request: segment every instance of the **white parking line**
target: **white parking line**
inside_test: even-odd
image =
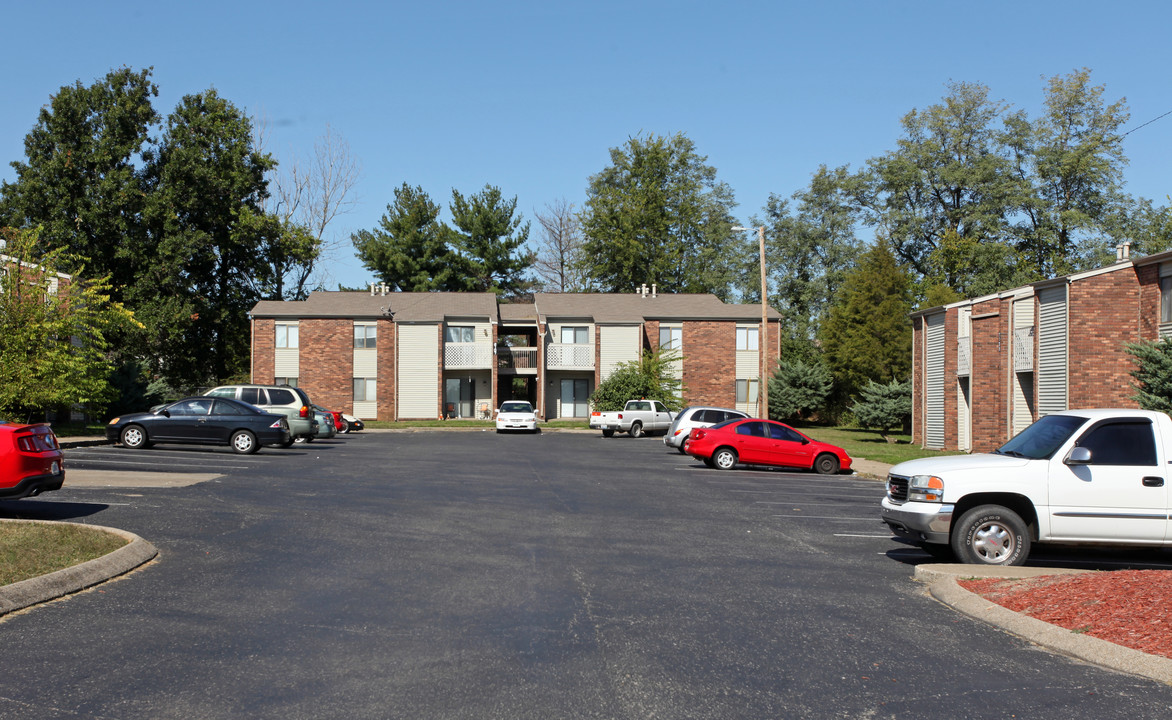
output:
[[[835,533],[834,536],[837,537],[864,538],[886,539],[890,539],[893,535],[873,535],[853,534]]]
[[[92,464],[106,464],[125,465],[148,466],[157,468],[161,466],[159,462],[142,462],[110,460],[82,459],[74,459],[77,463]],[[188,463],[184,464],[178,463],[167,463],[167,468],[181,467],[204,468],[209,466],[205,463]],[[250,466],[228,465],[217,465],[216,468],[237,469],[250,469]]]
[[[816,516],[797,514],[791,515],[772,515],[772,517],[781,518],[796,518],[813,519],[839,521],[874,521],[878,522],[878,518],[872,517],[863,518],[853,517]]]

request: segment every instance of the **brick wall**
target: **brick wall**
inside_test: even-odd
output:
[[[299,324],[299,385],[307,392],[314,403],[329,409],[350,412],[353,405],[353,320],[329,318],[325,319],[300,319]]]
[[[713,405],[723,407],[734,407],[736,398],[736,363],[735,359],[736,335],[736,322],[730,321],[683,322],[682,340],[685,353],[683,377],[685,405]]]
[[[258,384],[273,384],[275,376],[275,319],[253,319],[252,324],[252,355],[251,382]]]
[[[1069,299],[1070,332],[1069,339],[1069,408],[1111,407],[1137,407],[1130,397],[1132,392],[1130,372],[1133,366],[1131,358],[1124,350],[1124,344],[1139,341],[1143,336],[1145,322],[1141,313],[1140,278],[1132,268],[1100,274],[1071,283]]]
[[[972,366],[971,375],[972,425],[972,443],[974,452],[986,452],[997,447],[1007,439],[1007,374],[1006,361],[1009,344],[1009,303],[994,299],[974,305],[972,312]],[[945,422],[955,424],[955,406],[945,409]]]
[[[396,378],[396,335],[394,322],[389,319],[377,320],[376,341],[378,364],[376,381],[378,402],[377,409],[377,420],[396,421],[396,395],[397,391]],[[351,386],[351,405],[353,391]]]
[[[1160,300],[1159,264],[1151,264],[1136,269],[1139,289],[1138,309],[1139,315],[1139,334],[1143,341],[1154,341],[1159,339],[1159,326],[1161,318]]]

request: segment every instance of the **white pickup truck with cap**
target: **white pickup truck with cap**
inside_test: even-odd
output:
[[[1158,547],[1171,545],[1169,491],[1169,464],[1172,460],[1172,418],[1161,412],[1121,409],[1068,410],[1044,416],[992,453],[923,458],[894,465],[887,478],[886,495],[881,502],[881,518],[897,537],[942,558],[950,555],[967,564],[1016,565],[1026,562],[1032,543],[1129,545]]]
[[[592,412],[589,423],[590,429],[601,429],[603,437],[611,437],[616,432],[625,432],[636,438],[650,432],[667,432],[675,416],[661,401],[641,399],[628,401],[621,411],[602,412],[598,411]]]

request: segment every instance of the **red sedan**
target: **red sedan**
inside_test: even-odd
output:
[[[64,479],[63,457],[55,435],[49,426],[42,424],[15,424],[0,420],[0,499],[13,500],[37,495],[42,492],[60,489]]]
[[[710,427],[693,429],[684,446],[686,453],[703,461],[711,467],[724,470],[732,469],[738,464],[810,469],[822,474],[833,474],[851,469],[851,458],[842,448],[814,440],[782,423],[759,419],[736,419],[717,424]]]

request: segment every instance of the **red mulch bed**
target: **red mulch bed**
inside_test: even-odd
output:
[[[1006,608],[1055,625],[1154,655],[1172,658],[1172,571],[1154,570],[1123,570],[1067,575],[1042,576],[1028,579],[971,579],[958,581],[962,587]]]

